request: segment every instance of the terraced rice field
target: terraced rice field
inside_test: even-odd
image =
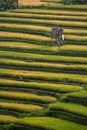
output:
[[[22,1],[19,0],[19,5],[21,8],[13,10],[9,10],[5,12],[0,12],[0,130],[14,130],[12,129],[21,130],[82,130],[87,130],[87,10],[87,5],[62,5],[60,0],[33,0],[29,2],[28,0]],[[50,31],[53,26],[61,26],[64,30],[65,39],[63,43],[60,47],[56,46],[54,40],[52,41],[50,37]]]

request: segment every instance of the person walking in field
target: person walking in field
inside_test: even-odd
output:
[[[63,30],[61,27],[52,27],[51,30],[51,39],[53,40],[54,37],[55,39],[56,45],[59,46],[63,44],[64,37]]]

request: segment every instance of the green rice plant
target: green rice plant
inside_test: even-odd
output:
[[[72,93],[66,96],[68,97],[75,98],[86,99],[87,101],[87,91],[84,90],[84,91],[73,93]]]
[[[62,101],[69,102],[77,103],[78,104],[82,104],[86,106],[87,106],[87,91],[85,90],[83,91],[74,93],[68,94],[62,98]]]
[[[71,130],[69,129],[74,130],[72,129],[79,130],[77,129],[82,130],[82,129],[86,130],[87,126],[86,126],[79,124],[79,125],[75,123],[60,119],[56,118],[48,117],[35,117],[31,118],[20,118],[20,119],[16,121],[14,126],[17,125],[19,125],[16,127],[20,128],[18,126],[22,125],[23,126],[34,128],[48,130],[58,130],[60,127],[60,130],[65,130],[63,129]]]
[[[86,46],[78,45],[80,46],[76,45],[65,45],[63,46],[59,49],[63,52],[68,52],[66,51],[73,52],[81,52],[79,53],[83,52],[86,53],[87,51],[87,50]]]
[[[77,5],[68,5],[58,4],[60,3],[56,4],[58,3],[53,3],[48,6],[48,5],[44,3],[45,4],[44,7],[48,9],[51,9],[56,10],[54,9],[58,10],[56,9],[61,10],[67,10],[80,11],[78,10],[85,11],[87,9],[86,5],[81,5],[83,6]],[[34,5],[34,7],[35,7],[35,6]]]
[[[6,115],[0,115],[0,124],[1,124],[14,123],[17,119],[17,118],[12,116]]]
[[[34,40],[40,42],[51,42],[51,39],[49,37],[37,35],[29,34],[17,33],[9,32],[9,34],[8,36],[8,32],[2,32],[4,31],[0,32],[0,37],[3,38],[12,39],[25,40],[29,42],[30,40]]]
[[[39,42],[41,43],[42,41],[44,45],[44,42],[46,44],[47,42],[48,46],[50,43],[51,45],[55,43],[52,43],[52,41],[50,37],[43,36],[34,34],[25,34],[21,33],[9,32],[9,34],[8,36],[8,32],[2,31],[1,30],[0,36],[1,40],[5,40],[6,38],[6,41],[10,41],[8,40],[13,41],[17,41],[28,42],[32,41]],[[85,42],[86,43],[82,43],[85,44],[86,44],[87,38],[86,36],[81,36],[69,35],[65,35],[65,42],[66,40],[70,41],[74,41],[79,43],[77,44],[82,44],[81,42]]]
[[[49,105],[49,109],[51,110],[62,111],[71,113],[77,115],[82,116],[87,118],[87,107],[81,105],[69,103],[59,102],[57,103],[56,103]]]
[[[87,12],[85,11],[82,12],[78,11],[72,11],[74,10],[69,11],[65,10],[67,11],[63,10],[60,10],[56,9],[58,10],[54,10],[42,9],[44,10],[40,9],[17,9],[9,11],[10,12],[23,13],[29,13],[40,14],[44,14],[57,15],[64,15],[77,16],[87,16]]]
[[[10,50],[16,51],[27,52],[31,52],[36,53],[34,52],[41,53],[53,54],[57,53],[58,49],[57,47],[53,46],[40,45],[29,43],[14,42],[0,42],[0,48],[4,49],[7,50],[5,49]]]
[[[48,74],[48,72],[34,71],[25,71],[19,70],[5,69],[0,69],[0,76],[3,77],[13,78],[20,79],[21,75],[23,80],[24,79],[25,79],[29,81],[31,79],[35,81],[35,80],[39,81],[37,80],[42,81],[40,80],[45,81],[53,82],[57,82],[61,81],[59,82],[70,83],[85,84],[87,84],[87,75],[72,74],[58,73],[53,73],[49,72]]]
[[[26,113],[28,113],[36,111],[39,111],[43,109],[43,107],[36,105],[27,104],[15,103],[1,102],[0,103],[0,108],[3,109],[11,110],[19,112],[23,113],[21,112]]]
[[[87,64],[87,58],[83,57],[79,57],[69,56],[61,56],[57,55],[59,56],[53,55],[44,55],[40,54],[26,53],[17,52],[7,51],[0,51],[0,57],[5,58],[10,58],[15,59],[19,60],[17,59],[28,61],[36,61],[45,62],[60,63],[65,63],[80,64]]]
[[[80,29],[74,28],[76,29],[72,28],[71,29],[69,28],[64,28],[64,34],[69,34],[78,35],[82,35],[80,36],[85,35],[87,35],[87,30],[86,30],[79,28]]]
[[[29,25],[15,24],[11,24],[7,23],[9,24],[5,23],[4,24],[0,24],[0,29],[1,31],[5,31],[16,32],[26,33],[30,34],[28,33],[32,34],[36,34],[46,36],[50,36],[50,32],[51,28],[50,27],[40,26],[36,26],[31,24]]]
[[[53,3],[60,3],[62,1],[60,0],[42,0],[42,2],[46,2]]]
[[[82,105],[69,103],[59,102],[57,103],[55,103],[49,106],[50,112],[47,114],[50,114],[52,116],[59,117],[63,119],[67,119],[67,120],[82,124],[86,125],[87,121],[87,114],[86,110],[87,112],[87,107],[86,107]]]
[[[67,38],[65,39],[71,41],[75,40],[73,41],[84,42],[82,41],[86,42],[87,38],[86,36],[82,37],[81,36],[69,35],[64,36]]]
[[[81,57],[86,57],[87,55],[87,50],[86,46],[80,45],[75,45],[77,44],[74,45],[70,44],[72,45],[67,45],[61,46],[60,50],[59,50],[58,54],[62,55],[66,55],[69,56],[67,55],[71,56],[69,55],[73,56],[77,56],[77,55]]]
[[[78,73],[85,74],[87,73],[87,66],[85,65],[68,65],[56,63],[55,64],[53,63],[39,62],[28,62],[16,60],[2,58],[1,57],[0,64],[2,68],[7,68],[12,67],[10,68],[16,69],[14,68],[19,69],[19,67],[21,71],[21,69],[24,70],[38,70],[52,72],[60,72],[69,73],[73,73],[80,74]]]
[[[15,24],[9,23],[0,23],[0,30],[5,31],[21,32],[26,33],[31,33],[35,34],[33,33],[47,36],[50,36],[50,33],[51,27],[49,27],[42,25],[44,26],[38,25],[40,26],[36,25],[29,24],[27,25],[17,24],[13,23]],[[87,31],[82,29],[74,29],[70,28],[72,29],[68,28],[70,29],[63,28],[64,30],[64,34],[68,34],[71,35],[69,34],[78,35],[83,35],[83,36],[87,35]]]
[[[20,18],[14,18],[4,17],[0,17],[0,22],[7,23],[21,23],[24,24],[22,23],[30,24],[31,23],[35,25],[41,24],[40,25],[52,26],[50,25],[55,26],[69,27],[73,27],[76,28],[74,27],[79,28],[87,28],[87,22],[80,22],[74,21],[76,22],[69,21],[55,20],[51,20],[47,21],[49,20],[38,19],[34,19]]]
[[[6,41],[4,40],[9,41],[15,41],[19,42],[19,41],[23,42],[27,42],[27,43],[32,41],[35,42],[41,43],[41,41],[43,45],[44,43],[49,45],[53,45],[52,44],[54,45],[54,40],[53,42],[50,37],[38,35],[36,34],[27,34],[23,33],[25,34],[21,33],[10,32],[1,31],[0,35],[1,41]],[[65,41],[69,41],[70,44],[70,41],[77,42],[78,42],[77,45],[80,45],[78,44],[83,45],[81,44],[86,45],[87,44],[86,41],[87,41],[87,37],[85,36],[81,36],[69,35],[65,35]],[[8,34],[9,33],[9,36]]]
[[[8,91],[0,91],[0,98],[3,99],[7,99],[11,100],[9,99],[17,100],[21,100],[34,102],[41,103],[51,103],[56,101],[58,100],[54,97],[50,96],[42,96],[34,94],[21,92],[18,92],[14,91],[16,92]]]
[[[23,18],[34,18],[35,20],[35,18],[39,19],[37,18],[42,19],[50,19],[48,20],[52,19],[53,20],[54,19],[55,20],[59,19],[57,20],[66,20],[79,21],[87,21],[87,18],[82,16],[70,16],[72,17],[68,16],[64,16],[58,15],[60,16],[56,15],[51,15],[47,14],[49,15],[39,14],[35,14],[31,13],[27,14],[21,13],[22,14],[18,13],[15,13],[7,12],[5,13],[0,13],[0,16],[3,17],[10,17]]]
[[[39,91],[37,90],[41,91],[39,90],[45,91],[46,94],[47,90],[49,92],[54,92],[67,93],[72,92],[79,91],[83,90],[82,86],[78,85],[80,86],[71,85],[65,84],[67,85],[63,84],[58,84],[54,83],[56,84],[51,83],[39,82],[26,82],[14,80],[0,79],[0,87],[1,85],[3,90],[7,87],[8,90],[9,88],[9,87],[17,89],[21,91],[21,88],[24,88],[24,90],[29,89],[35,90]]]
[[[53,3],[55,4],[49,5],[51,6],[47,8],[51,9],[55,9],[68,10],[66,9],[71,10],[83,10],[81,11],[85,10],[86,12],[87,6],[85,5],[80,6],[82,5],[65,5],[59,4]],[[46,7],[46,6],[45,5],[45,7]]]

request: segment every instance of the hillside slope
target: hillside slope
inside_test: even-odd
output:
[[[71,130],[87,130],[87,14],[86,10],[87,8],[85,5],[79,6],[81,5],[61,5],[60,1],[54,0],[44,0],[40,1],[33,1],[26,7],[21,8],[4,12],[0,12],[0,130],[6,129],[12,130],[13,128],[17,130],[21,129],[22,130],[26,129],[35,130]],[[55,45],[55,40],[52,41],[50,37],[50,31],[53,26],[63,27],[64,31],[65,39],[64,44],[59,47]],[[26,0],[25,5],[21,2],[20,6],[26,6]]]

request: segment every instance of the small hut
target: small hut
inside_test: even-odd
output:
[[[0,10],[6,10],[18,8],[18,0],[0,0]]]

